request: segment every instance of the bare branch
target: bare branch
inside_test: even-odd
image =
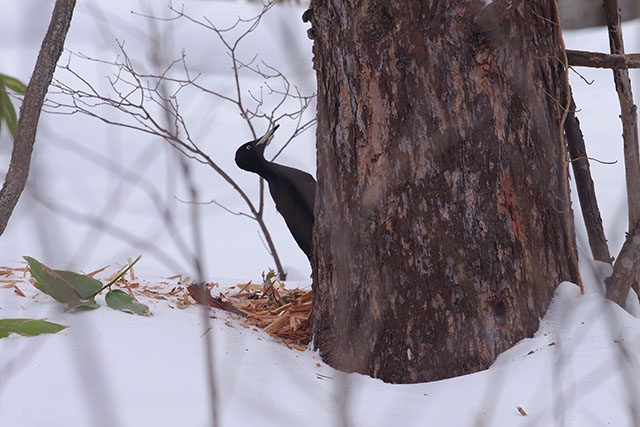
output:
[[[73,80],[77,81],[79,85],[55,79],[51,98],[46,102],[47,111],[58,114],[82,114],[98,119],[105,123],[138,131],[161,138],[187,158],[209,166],[231,186],[247,206],[249,212],[240,214],[256,220],[269,251],[273,258],[281,278],[285,275],[276,249],[264,219],[264,181],[260,179],[259,199],[256,205],[247,194],[219,164],[192,138],[187,121],[180,111],[180,97],[182,92],[189,88],[211,95],[234,106],[249,129],[253,138],[257,138],[255,120],[265,120],[270,127],[275,122],[285,119],[295,122],[295,128],[274,158],[278,156],[293,140],[315,124],[315,119],[306,119],[305,114],[316,95],[303,96],[281,71],[263,61],[259,63],[257,54],[248,61],[244,61],[237,56],[241,40],[254,31],[274,2],[269,2],[256,17],[248,19],[238,18],[231,27],[219,28],[207,18],[196,19],[188,15],[182,6],[179,10],[170,4],[169,9],[173,14],[169,19],[139,13],[153,22],[184,19],[215,33],[225,48],[230,62],[233,87],[233,94],[210,88],[202,80],[200,74],[194,75],[189,72],[186,53],[182,51],[179,57],[165,65],[155,57],[155,71],[149,72],[138,68],[129,56],[124,42],[118,41],[118,56],[112,61],[91,58],[72,52],[66,64],[59,66]],[[73,70],[73,59],[93,61],[113,69],[113,73],[107,80],[109,90],[105,94]],[[259,93],[246,90],[243,85],[242,76],[247,72],[264,79],[264,84]],[[291,100],[299,104],[291,110],[286,110]],[[226,211],[235,215],[239,214],[215,203]]]
[[[256,218],[252,216],[243,212],[239,212],[233,211],[215,200],[212,200],[212,202],[227,212],[236,216],[244,216],[248,218],[256,220],[254,219]]]

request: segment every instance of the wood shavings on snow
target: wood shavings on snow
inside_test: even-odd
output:
[[[261,289],[250,289],[245,288],[236,294],[228,297],[229,301],[237,308],[247,315],[244,324],[258,327],[269,334],[282,340],[288,347],[300,350],[304,350],[310,342],[311,335],[310,330],[310,318],[313,295],[311,290],[292,289],[288,290],[283,286],[278,289],[274,287],[263,292],[261,286],[255,285]]]
[[[27,297],[18,286],[18,284],[23,284],[26,277],[27,271],[26,267],[21,268],[17,268],[5,267],[0,266],[0,288],[8,289],[12,289],[17,296],[22,297]]]
[[[242,325],[248,328],[259,328],[275,338],[289,348],[303,351],[311,341],[310,318],[313,295],[310,289],[287,289],[280,281],[268,279],[264,284],[245,283],[221,289],[216,283],[207,284],[202,292],[202,285],[195,285],[191,278],[178,275],[169,277],[153,283],[143,280],[132,271],[114,283],[114,287],[122,289],[134,297],[166,302],[171,309],[186,309],[198,303],[232,313],[241,317]],[[0,266],[0,288],[13,289],[17,296],[26,297],[18,285],[26,285],[28,278],[26,267],[14,268]],[[92,277],[107,270],[108,266],[89,272],[88,276]],[[215,296],[211,295],[215,289]]]
[[[243,325],[247,327],[258,327],[290,348],[303,351],[311,340],[310,319],[313,295],[311,290],[293,289],[286,289],[282,283],[276,281],[264,289],[264,285],[251,284],[237,285],[238,291],[233,293],[220,294],[214,298],[208,291],[203,293],[199,285],[193,285],[189,287],[192,298],[202,304],[234,313],[241,316]]]

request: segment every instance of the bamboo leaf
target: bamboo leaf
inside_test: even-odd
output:
[[[57,301],[63,303],[80,302],[80,295],[71,285],[57,276],[54,271],[49,268],[32,257],[24,257],[28,264],[30,273],[34,280],[33,284],[37,289],[53,298]]]
[[[16,319],[0,319],[0,338],[8,337],[10,335],[14,333],[19,335],[28,337],[43,334],[51,334],[59,332],[66,328],[67,326],[62,325],[46,321],[42,319],[30,319],[18,318]]]
[[[101,283],[97,280],[74,272],[61,270],[53,270],[31,257],[23,257],[28,263],[30,273],[34,280],[33,284],[37,289],[53,298],[57,301],[68,305],[66,309],[72,311],[93,309],[99,307],[94,299],[96,295],[102,287]]]
[[[152,314],[147,306],[139,302],[132,296],[121,290],[109,290],[105,297],[105,301],[108,306],[114,309],[133,314],[144,316],[148,316]]]
[[[15,109],[11,100],[6,91],[5,86],[0,84],[0,116],[3,117],[12,136],[15,136],[15,134],[17,123],[17,117]]]
[[[12,91],[18,94],[23,95],[25,94],[27,86],[19,80],[13,77],[4,74],[0,74],[0,78],[4,83],[4,85]]]
[[[61,278],[71,285],[78,293],[81,299],[86,300],[93,298],[99,292],[102,287],[102,283],[98,280],[72,271],[58,270],[54,270],[54,273],[58,274]]]

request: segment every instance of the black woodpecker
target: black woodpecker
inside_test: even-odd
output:
[[[271,195],[278,211],[283,217],[296,242],[311,262],[312,252],[312,243],[316,181],[312,176],[304,171],[274,163],[265,159],[264,154],[265,148],[271,141],[279,125],[276,125],[259,139],[248,142],[239,147],[235,155],[235,162],[241,169],[256,173],[267,181]]]

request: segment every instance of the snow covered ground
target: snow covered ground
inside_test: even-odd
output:
[[[263,333],[242,327],[237,320],[217,312],[207,333],[212,335],[221,426],[308,426],[343,425],[346,418],[355,426],[470,426],[633,425],[629,417],[640,397],[636,350],[640,344],[640,321],[604,299],[597,278],[588,273],[585,281],[587,293],[580,297],[574,284],[561,283],[537,334],[502,354],[489,370],[448,380],[412,385],[391,385],[360,375],[343,375],[322,363],[314,352],[289,350]],[[0,293],[1,317],[44,317],[71,327],[56,335],[27,338],[13,336],[0,340],[0,426],[208,426],[208,395],[203,354],[203,324],[200,310],[194,307],[183,310],[170,308],[167,302],[147,301],[154,315],[150,318],[129,315],[103,307],[95,311],[71,314],[63,312],[60,305],[26,285],[21,287],[27,298],[17,297],[10,289]],[[529,415],[521,416],[516,407],[520,407]],[[636,300],[633,311],[640,313]]]
[[[241,327],[237,321],[217,312],[208,333],[214,340],[217,405],[222,426],[314,426],[337,425],[532,426],[637,425],[640,419],[639,361],[640,321],[602,298],[602,281],[607,268],[588,262],[586,237],[579,237],[587,295],[580,297],[574,285],[561,283],[537,334],[502,354],[490,370],[449,380],[413,385],[390,385],[359,375],[342,375],[323,364],[315,353],[290,351],[263,333]],[[65,314],[55,302],[24,284],[25,298],[0,287],[0,317],[44,317],[71,327],[56,335],[27,338],[14,336],[0,340],[0,426],[208,426],[210,413],[204,358],[204,332],[208,329],[198,309],[174,310],[164,301],[146,301],[155,315],[145,319],[103,308],[92,312]],[[174,241],[153,205],[158,200],[174,210],[183,239],[191,245],[190,206],[177,201],[190,198],[182,183],[175,178],[176,164],[172,152],[161,142],[137,133],[108,127],[87,118],[44,115],[28,188],[5,234],[0,239],[0,265],[18,265],[22,255],[31,255],[54,267],[87,271],[143,254],[137,273],[148,278],[194,273],[190,260]],[[614,166],[591,163],[606,229],[613,254],[621,247],[626,227],[621,132],[619,110],[610,71],[579,69],[591,86],[574,74],[571,78],[590,157],[619,162]],[[202,205],[205,277],[228,285],[255,280],[273,263],[257,236],[257,227],[247,218],[231,215],[215,205]],[[98,2],[80,1],[66,48],[108,60],[116,56],[113,32],[126,43],[136,60],[147,62],[148,20],[129,11],[147,12],[151,6],[161,14],[163,2],[112,1],[102,10]],[[286,6],[274,8],[240,52],[248,60],[256,53],[285,72],[305,93],[315,90],[305,23],[300,22],[302,7]],[[258,191],[255,178],[234,167],[233,151],[251,135],[234,109],[210,97],[198,96],[184,106],[198,140],[254,198]],[[27,80],[48,22],[52,2],[26,0],[1,4],[0,35],[5,42],[0,47],[0,71]],[[212,34],[182,23],[165,23],[164,42],[173,59],[184,48],[195,71],[202,72],[208,82],[221,90],[233,90],[228,82],[229,61]],[[295,286],[308,284],[309,266],[267,197],[267,221]],[[215,199],[234,211],[245,209],[240,198],[205,166],[194,171],[201,201]],[[187,1],[187,9],[222,23],[256,13],[255,3]],[[313,132],[302,135],[286,150],[281,162],[310,171],[315,169]],[[570,32],[566,36],[567,48],[608,51],[605,29]],[[138,172],[155,190],[152,196],[91,159],[104,155],[123,169]],[[640,51],[640,21],[624,25],[628,52]],[[78,62],[77,67],[97,82],[107,74],[98,65]],[[9,146],[5,131],[0,138],[0,175],[8,163]],[[116,236],[113,228],[138,240],[134,245]],[[257,89],[262,82],[247,77],[245,87]],[[90,223],[95,216],[106,220],[109,225]],[[628,307],[640,316],[637,302]],[[110,25],[102,25],[99,9]],[[57,205],[57,213],[44,205]],[[636,90],[640,81],[634,72]]]

